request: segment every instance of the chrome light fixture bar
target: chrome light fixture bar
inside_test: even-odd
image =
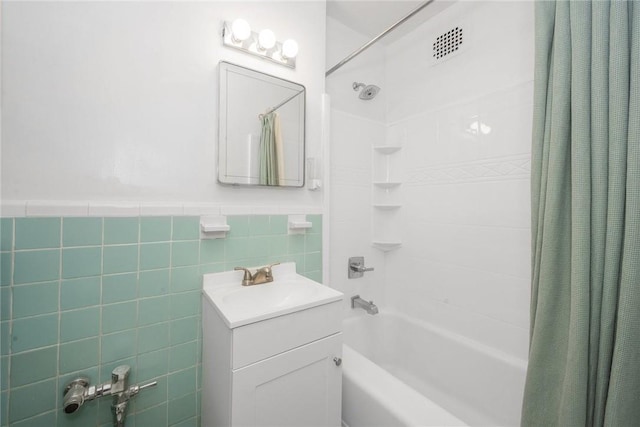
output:
[[[272,31],[266,29],[258,33],[251,30],[249,24],[242,19],[238,19],[233,22],[224,21],[222,36],[224,45],[267,60],[282,65],[295,69],[296,65],[296,57],[298,53],[298,45],[294,40],[290,39],[286,40],[282,43],[276,40]]]

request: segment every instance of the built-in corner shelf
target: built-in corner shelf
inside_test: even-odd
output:
[[[385,154],[386,155],[394,153],[398,151],[403,147],[399,146],[394,146],[388,145],[390,146],[375,146],[374,149],[381,154]]]
[[[372,246],[384,252],[387,252],[398,248],[402,246],[402,242],[398,241],[372,241]]]
[[[403,205],[399,204],[374,204],[373,207],[382,210],[391,210],[400,208]]]
[[[376,187],[384,189],[389,189],[400,186],[402,183],[398,181],[374,181],[373,183]]]
[[[401,221],[400,208],[402,207],[400,190],[402,183],[399,177],[402,170],[401,157],[396,154],[401,150],[402,144],[388,145],[374,146],[373,150],[372,227],[372,246],[385,252],[399,248],[401,244],[400,237]]]

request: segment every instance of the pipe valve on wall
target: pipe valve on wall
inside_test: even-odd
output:
[[[114,421],[114,425],[119,426],[124,426],[124,421],[126,414],[126,410],[129,400],[142,390],[157,385],[156,381],[143,385],[138,385],[128,386],[128,377],[130,373],[130,366],[126,365],[120,365],[113,370],[111,376],[111,381],[102,384],[91,386],[89,378],[85,377],[79,377],[71,381],[64,388],[63,409],[65,413],[70,414],[75,412],[86,402],[105,396],[113,396]]]

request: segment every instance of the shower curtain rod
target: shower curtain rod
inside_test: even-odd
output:
[[[285,100],[274,107],[268,108],[263,114],[259,114],[258,117],[260,120],[265,114],[269,114],[275,111],[302,93],[302,91],[300,91]]]
[[[325,77],[327,77],[334,72],[353,59],[372,45],[409,19],[421,10],[427,6],[435,0],[428,0],[423,3],[413,10],[408,14],[392,25],[385,30],[381,33],[352,53],[344,59],[332,67],[325,73]]]

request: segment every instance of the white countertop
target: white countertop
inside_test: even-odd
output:
[[[274,282],[242,287],[243,271],[230,271],[218,273],[207,274],[203,276],[203,295],[205,300],[213,306],[230,329],[256,322],[340,300],[343,298],[343,294],[327,286],[323,285],[296,273],[294,262],[286,262],[272,267]],[[256,269],[251,267],[252,273]]]

